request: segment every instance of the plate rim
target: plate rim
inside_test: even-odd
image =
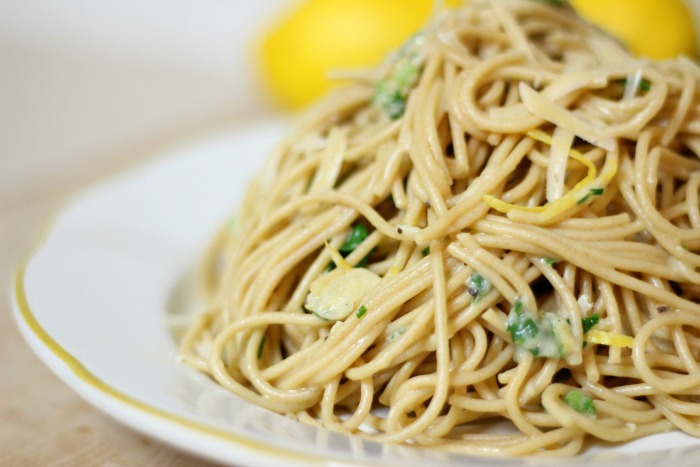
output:
[[[184,433],[193,434],[217,442],[227,442],[227,447],[234,446],[247,457],[241,460],[269,462],[273,460],[289,465],[291,461],[299,465],[349,465],[345,458],[316,455],[308,451],[293,450],[237,433],[186,417],[152,405],[113,386],[92,372],[45,329],[30,305],[26,288],[26,277],[28,268],[48,244],[58,225],[76,204],[88,197],[111,191],[122,186],[135,176],[150,170],[157,170],[176,160],[192,158],[192,148],[198,148],[213,142],[234,138],[238,140],[250,132],[261,131],[278,132],[289,127],[289,122],[285,119],[276,118],[268,121],[249,123],[231,130],[218,131],[174,142],[148,155],[139,163],[93,181],[63,196],[40,223],[27,251],[16,264],[10,285],[11,310],[24,341],[43,364],[79,397],[104,414],[139,433],[143,433],[181,452],[187,452],[201,458],[229,464],[233,461],[230,457],[204,452],[186,445],[176,444],[168,437],[157,431],[146,431],[110,405],[121,408],[126,407],[134,414],[148,419],[154,423],[169,422]],[[54,364],[60,362],[61,369]]]
[[[331,459],[296,450],[290,450],[258,440],[182,416],[154,406],[116,388],[93,373],[82,362],[55,339],[40,322],[29,303],[25,283],[27,268],[45,246],[63,212],[73,204],[74,197],[61,205],[44,226],[43,231],[34,245],[17,266],[11,286],[11,299],[15,320],[25,341],[35,354],[56,376],[82,399],[120,423],[138,432],[145,433],[125,416],[120,416],[117,410],[110,409],[107,405],[96,401],[98,395],[112,402],[136,411],[140,414],[156,421],[167,421],[184,430],[230,443],[245,450],[253,458],[269,461],[271,455],[287,464],[291,460],[302,464],[326,465],[330,462],[347,462],[343,459]],[[175,445],[166,437],[154,432],[147,432],[146,434],[174,448],[194,454],[202,458],[207,458],[222,462],[230,463],[231,459],[205,453],[187,446]],[[63,365],[63,372],[47,359],[45,352]],[[89,388],[94,394],[84,391],[85,387]],[[91,190],[81,192],[83,196]]]

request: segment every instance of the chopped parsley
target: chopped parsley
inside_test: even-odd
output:
[[[366,226],[360,222],[356,222],[350,229],[343,244],[338,251],[340,252],[343,257],[347,257],[351,253],[368,237],[368,232]],[[356,264],[353,266],[358,268],[366,266],[369,260],[369,256],[377,249],[373,249],[369,253]],[[335,269],[335,265],[331,260],[326,269],[327,272]]]
[[[418,35],[407,42],[400,52],[398,60],[388,76],[378,82],[375,88],[375,92],[372,101],[374,105],[382,109],[387,116],[392,120],[396,120],[404,114],[406,107],[406,102],[409,94],[418,82],[423,66],[422,60],[418,54],[413,50],[418,41]]]
[[[358,222],[353,225],[345,240],[344,244],[340,247],[339,251],[345,255],[349,254],[353,251],[367,238],[368,234],[367,230],[364,224]]]
[[[566,0],[539,0],[543,3],[550,5],[561,7],[565,6],[566,2]]]
[[[558,263],[558,260],[554,258],[550,257],[543,257],[542,260],[544,263],[550,266],[554,265],[554,264]]]
[[[477,302],[490,292],[492,288],[492,284],[485,278],[481,274],[477,273],[473,273],[467,280],[467,289],[468,293],[474,297],[474,301]]]
[[[599,315],[597,314],[590,315],[592,316],[582,318],[582,325],[584,337],[599,321]],[[588,345],[588,342],[584,340],[583,343],[583,349]]]
[[[595,196],[599,196],[603,194],[604,192],[604,188],[590,188],[587,194],[577,201],[577,204],[580,205],[586,203],[591,197]]]
[[[546,312],[539,318],[530,311],[525,309],[520,298],[516,299],[506,320],[506,328],[516,346],[516,360],[523,351],[527,351],[536,357],[553,358],[565,358],[572,352],[574,339],[569,324],[555,313],[551,312]]]
[[[595,417],[597,413],[592,398],[589,397],[577,390],[570,390],[567,394],[563,396],[562,401],[574,410],[580,413],[587,415],[591,417]]]
[[[423,257],[427,256],[430,252],[430,246],[427,246],[421,250],[421,252]]]
[[[507,329],[511,336],[513,341],[517,345],[523,345],[531,339],[537,337],[540,332],[540,326],[535,319],[516,312],[518,319],[512,320],[508,323]],[[532,352],[537,355],[538,352]]]
[[[357,311],[356,313],[356,317],[359,319],[360,318],[367,312],[367,307],[366,309],[365,305],[361,305]]]
[[[590,315],[592,316],[582,318],[582,322],[583,332],[585,334],[595,326],[599,321],[599,315],[597,314]]]
[[[651,83],[646,78],[642,78],[639,80],[638,89],[641,91],[646,93],[647,92],[651,90]],[[620,84],[624,86],[628,85],[627,84],[627,78],[622,78],[614,81],[614,83]]]
[[[406,98],[400,91],[392,89],[386,83],[382,82],[377,88],[377,92],[375,95],[375,101],[382,107],[386,114],[391,120],[395,120],[399,118],[404,114],[406,106]]]

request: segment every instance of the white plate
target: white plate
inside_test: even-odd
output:
[[[268,124],[206,139],[168,152],[149,165],[96,186],[76,198],[60,214],[40,246],[17,273],[13,296],[15,315],[25,337],[43,361],[86,400],[123,423],[184,450],[225,463],[271,465],[336,465],[366,463],[389,465],[520,465],[545,462],[541,459],[478,459],[433,450],[379,444],[305,425],[270,412],[229,394],[203,375],[179,362],[170,320],[194,308],[189,278],[204,248],[219,224],[233,212],[248,182],[282,132],[282,124]],[[674,465],[697,465],[700,448],[698,440],[676,433],[654,436],[620,447],[598,449],[567,461],[570,466],[593,463],[598,467],[632,461],[636,467],[668,462]]]

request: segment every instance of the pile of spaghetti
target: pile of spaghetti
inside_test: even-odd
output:
[[[700,437],[700,69],[687,57],[658,63],[631,57],[618,43],[579,19],[569,7],[524,0],[473,1],[461,9],[440,13],[376,71],[356,77],[354,84],[320,103],[274,151],[234,219],[221,230],[207,255],[202,274],[208,307],[194,322],[182,341],[182,358],[237,395],[276,412],[331,429],[388,442],[425,445],[471,454],[516,455],[531,453],[574,454],[591,438],[616,442],[676,429]],[[515,428],[504,432],[483,431],[493,421]]]

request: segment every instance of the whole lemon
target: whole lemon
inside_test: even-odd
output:
[[[681,0],[569,0],[569,2],[582,17],[596,24],[623,43],[636,55],[654,59],[674,58],[681,54],[695,57],[696,47],[693,19],[685,3]]]
[[[331,72],[373,67],[429,21],[435,5],[435,0],[300,0],[266,32],[258,52],[259,65],[264,84],[276,102],[287,108],[298,108],[313,101],[341,82],[328,78]],[[692,18],[683,0],[568,0],[581,16],[602,28],[625,44],[634,54],[655,59],[671,58],[683,54],[695,57],[696,45]],[[450,7],[462,4],[465,0],[442,0],[443,5]]]
[[[262,42],[260,52],[260,65],[264,82],[275,100],[284,106],[292,108],[302,106],[325,94],[335,83],[327,77],[330,72],[365,68],[377,65],[387,53],[399,46],[427,22],[432,12],[434,0],[307,0],[297,5],[273,27]]]

